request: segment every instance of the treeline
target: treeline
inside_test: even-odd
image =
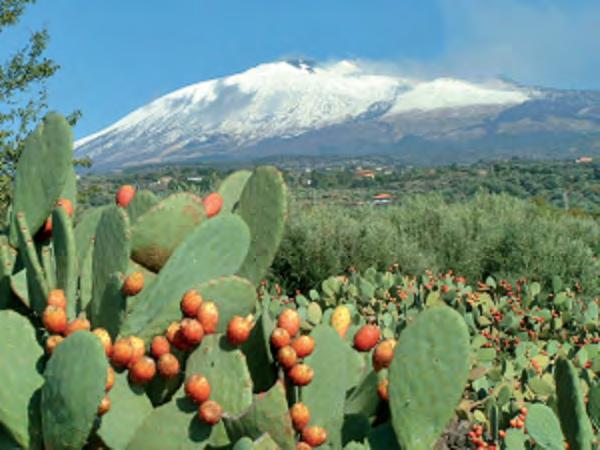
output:
[[[440,195],[414,196],[406,199],[402,205],[383,208],[363,207],[349,208],[340,206],[320,204],[310,206],[296,201],[291,202],[287,229],[279,252],[273,266],[272,279],[291,291],[298,289],[304,291],[318,285],[327,275],[340,274],[353,267],[361,271],[371,266],[382,268],[397,262],[405,272],[420,274],[426,269],[441,271],[451,269],[473,281],[485,278],[489,275],[513,280],[523,278],[539,281],[548,286],[557,278],[570,286],[581,285],[589,294],[599,291],[600,269],[596,256],[600,249],[600,227],[594,219],[567,216],[560,211],[506,195],[478,194],[474,198],[458,203],[449,203]]]

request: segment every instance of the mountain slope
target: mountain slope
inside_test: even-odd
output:
[[[426,81],[381,74],[348,60],[325,66],[299,61],[264,64],[233,76],[202,82],[177,90],[138,109],[104,130],[76,142],[76,156],[91,156],[95,169],[111,169],[144,164],[193,161],[205,159],[248,158],[287,154],[331,154],[396,153],[408,162],[418,162],[431,149],[451,159],[462,160],[464,155],[486,157],[486,149],[498,147],[512,153],[531,152],[537,138],[541,144],[551,136],[555,143],[557,133],[566,138],[568,148],[574,140],[581,143],[594,137],[600,121],[600,94],[592,92],[567,92],[524,87],[500,80],[484,83],[445,78]]]

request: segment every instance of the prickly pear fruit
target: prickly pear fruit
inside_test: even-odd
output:
[[[219,319],[219,314],[218,309],[215,303],[210,301],[202,303],[199,308],[197,318],[201,324],[204,330],[205,334],[212,334],[216,333]]]
[[[197,346],[202,340],[204,336],[204,330],[202,326],[198,320],[189,318],[186,318],[181,321],[180,326],[180,332],[187,343],[191,346]]]
[[[49,240],[52,236],[52,231],[53,227],[52,220],[52,216],[49,216],[44,223],[43,227],[41,228],[39,232],[36,236],[36,238],[42,241]]]
[[[62,309],[66,309],[67,301],[63,289],[54,289],[49,292],[47,300],[47,306],[55,306]]]
[[[271,343],[275,349],[279,349],[285,346],[290,345],[291,341],[291,338],[287,330],[278,327],[274,329],[271,335]]]
[[[207,400],[200,405],[199,410],[199,416],[202,421],[210,425],[214,425],[218,423],[221,419],[222,415],[222,409],[219,403],[215,401],[211,400]]]
[[[303,441],[301,441],[296,444],[296,450],[311,450],[314,448],[307,443]]]
[[[133,272],[125,278],[122,287],[122,291],[124,295],[129,296],[134,296],[138,294],[143,289],[144,285],[144,275],[140,272]]]
[[[164,354],[170,353],[170,346],[169,342],[166,337],[162,336],[155,336],[151,343],[151,353],[153,357],[157,359]]]
[[[377,372],[383,368],[389,368],[394,355],[394,351],[396,344],[396,339],[386,339],[378,344],[373,353],[372,357],[373,367]]]
[[[62,198],[57,201],[56,206],[58,207],[62,207],[65,211],[69,217],[73,217],[74,210],[71,200]]]
[[[384,401],[388,401],[389,399],[389,395],[388,390],[389,382],[387,378],[381,380],[378,384],[377,391],[380,398]]]
[[[129,339],[125,338],[117,340],[114,344],[112,351],[111,360],[114,365],[118,367],[123,367],[127,366],[130,362],[132,358],[134,351]]]
[[[206,401],[210,398],[211,391],[211,387],[208,381],[205,377],[200,374],[193,374],[185,383],[185,392],[188,397],[196,403],[200,404]]]
[[[290,414],[295,431],[301,432],[309,423],[311,418],[309,409],[304,403],[298,402],[293,405],[290,409]]]
[[[343,305],[338,305],[334,310],[332,314],[330,322],[332,326],[338,333],[342,338],[346,335],[351,323],[351,315],[350,311],[347,306]]]
[[[222,207],[223,203],[223,197],[217,192],[213,192],[203,199],[203,203],[206,214],[208,218],[213,217],[219,213]]]
[[[240,345],[247,341],[250,335],[252,328],[252,322],[240,316],[234,316],[228,324],[227,331],[227,337],[229,342],[233,345]]]
[[[277,353],[277,360],[282,367],[287,370],[291,368],[296,364],[297,360],[297,355],[295,351],[292,347],[288,345],[281,348]]]
[[[67,328],[64,335],[68,336],[73,333],[77,331],[82,331],[80,330],[89,331],[91,327],[90,321],[81,316],[68,323]]]
[[[129,364],[131,366],[136,363],[145,355],[146,349],[144,341],[140,338],[136,336],[131,336],[127,338],[132,349],[132,355]]]
[[[295,337],[300,328],[301,323],[301,319],[297,311],[293,309],[287,308],[281,312],[278,319],[277,326],[286,330],[291,337]]]
[[[136,193],[136,189],[130,185],[123,185],[117,191],[115,200],[117,205],[123,208],[127,207],[134,197]]]
[[[51,355],[55,349],[64,339],[61,335],[51,335],[46,339],[45,346],[47,353]]]
[[[105,414],[110,410],[111,402],[109,396],[104,396],[99,406],[98,411],[98,415],[101,416]]]
[[[156,365],[153,359],[147,356],[142,356],[138,361],[134,363],[129,372],[129,375],[132,382],[139,384],[144,384],[152,380],[156,373]]]
[[[63,334],[67,329],[68,325],[68,321],[66,313],[64,309],[54,306],[47,306],[44,311],[43,316],[43,322],[45,327],[50,333],[57,334]]]
[[[312,427],[307,427],[303,429],[302,436],[303,440],[308,444],[313,447],[317,447],[321,445],[326,442],[327,438],[327,434],[325,429],[321,427],[317,426],[310,426]]]
[[[375,325],[369,324],[365,325],[359,329],[354,338],[354,345],[357,350],[362,351],[369,351],[376,345],[380,338],[381,334],[379,328]]]
[[[199,292],[193,289],[190,289],[184,293],[180,305],[181,310],[184,315],[191,318],[196,318],[201,304],[203,303],[203,299]]]
[[[181,322],[172,322],[169,326],[166,331],[166,336],[171,345],[180,350],[185,351],[190,350],[191,346],[186,340],[181,330]]]
[[[104,347],[106,356],[110,357],[112,350],[112,340],[109,333],[103,328],[96,328],[91,332],[96,335]]]
[[[115,374],[114,369],[110,366],[108,366],[107,371],[107,379],[105,387],[105,391],[108,392],[113,387],[115,380]]]
[[[291,345],[294,350],[299,358],[303,358],[309,356],[313,352],[315,344],[314,337],[306,335],[302,335],[294,340]]]
[[[288,375],[293,384],[299,386],[303,386],[307,385],[312,381],[314,374],[313,370],[310,366],[300,363],[295,365],[289,370]]]
[[[172,378],[178,375],[180,371],[180,364],[177,358],[171,353],[168,353],[161,356],[158,361],[158,371],[160,375],[164,378]]]

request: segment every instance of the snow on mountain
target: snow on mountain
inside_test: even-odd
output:
[[[75,142],[77,156],[90,156],[95,162],[117,164],[122,160],[148,160],[154,162],[174,158],[185,149],[186,158],[196,150],[199,155],[210,153],[212,147],[240,148],[256,144],[266,139],[289,138],[308,132],[351,121],[366,115],[387,117],[417,110],[421,112],[484,105],[508,106],[523,103],[537,95],[535,91],[500,82],[477,83],[447,78],[420,80],[375,72],[357,62],[343,61],[327,65],[315,65],[301,61],[264,64],[231,76],[202,82],[182,88],[141,107],[107,128]]]

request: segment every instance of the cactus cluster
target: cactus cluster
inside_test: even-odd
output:
[[[514,449],[535,441],[542,448],[561,448],[564,437],[572,449],[591,449],[600,406],[597,384],[584,393],[578,370],[565,358],[548,359],[534,343],[516,342],[524,335],[539,337],[545,329],[532,322],[524,331],[510,294],[495,300],[486,289],[474,293],[462,280],[426,274],[419,282],[389,270],[327,279],[320,290],[289,299],[263,281],[283,236],[287,209],[287,194],[281,175],[273,166],[235,172],[204,199],[185,192],[161,199],[149,192],[125,185],[115,194],[115,204],[76,212],[76,176],[72,166],[72,135],[66,120],[50,113],[28,139],[15,176],[14,199],[5,233],[0,236],[0,425],[0,448],[49,449],[188,449],[211,448],[256,449],[431,449],[457,415],[473,424],[468,446],[487,448],[503,434],[503,447]],[[539,289],[532,283],[517,303],[532,307],[540,304],[565,321],[584,321],[587,330],[596,328],[597,314],[589,303],[582,307],[569,296],[553,295],[551,307],[541,302]],[[509,342],[513,363],[487,344],[499,338],[498,329]],[[600,361],[600,352],[589,347],[580,359]],[[519,377],[535,395],[510,385]],[[527,414],[525,404],[543,398],[545,392],[548,406],[533,404]],[[553,355],[573,356],[554,347]],[[504,422],[522,408],[509,427]],[[552,340],[547,340],[543,351],[549,353]],[[529,356],[541,369],[529,367]]]

